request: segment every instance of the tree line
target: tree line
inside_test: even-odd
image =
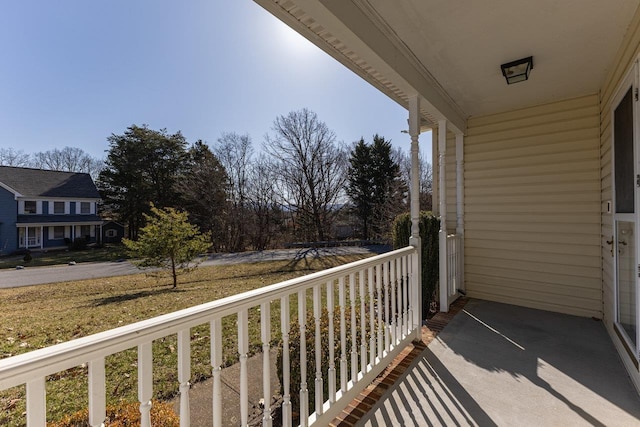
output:
[[[65,147],[61,149],[56,149],[28,154],[21,150],[17,150],[13,148],[0,148],[0,165],[4,166],[25,167],[72,172],[79,172],[88,173],[96,180],[104,164],[103,160],[92,156],[80,148],[70,147]]]
[[[338,141],[334,132],[310,110],[302,109],[276,118],[270,131],[265,137],[261,150],[256,154],[250,136],[236,133],[223,133],[212,145],[200,140],[189,144],[181,132],[169,133],[166,129],[154,130],[145,125],[132,125],[122,134],[113,134],[107,138],[108,146],[106,159],[95,162],[90,172],[81,162],[73,163],[69,159],[83,150],[68,148],[27,156],[11,150],[0,151],[0,164],[7,164],[92,173],[103,199],[102,214],[127,224],[128,238],[136,240],[153,206],[187,211],[189,220],[209,236],[214,250],[232,252],[250,249],[261,250],[291,242],[314,242],[347,237],[388,241],[394,216],[408,210],[410,179],[410,158],[400,149],[393,149],[389,140],[375,134],[370,144],[363,139],[348,146]],[[423,209],[430,209],[431,167],[423,160],[420,188]],[[52,161],[59,152],[66,153],[69,161],[56,163]],[[29,163],[36,159],[46,159],[48,163]]]

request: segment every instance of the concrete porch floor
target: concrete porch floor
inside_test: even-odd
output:
[[[442,425],[513,426],[640,426],[640,399],[624,369],[602,322],[595,320],[479,300],[469,300],[464,308],[411,364],[397,381],[356,425],[375,426],[385,425],[430,426]]]

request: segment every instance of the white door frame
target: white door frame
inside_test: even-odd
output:
[[[624,340],[626,345],[632,350],[637,362],[639,357],[640,349],[640,234],[640,125],[638,102],[639,74],[640,70],[639,59],[636,58],[626,76],[620,83],[610,104],[611,131],[612,209],[613,245],[614,260],[613,267],[613,287],[614,291],[613,300],[613,323],[619,334]],[[627,93],[630,87],[632,91],[633,123],[634,176],[637,182],[634,188],[634,213],[617,213],[616,197],[615,162],[615,111]],[[634,224],[635,264],[636,269],[635,280],[635,323],[636,331],[635,344],[629,340],[625,331],[619,326],[618,281],[618,238],[617,221],[630,222]]]

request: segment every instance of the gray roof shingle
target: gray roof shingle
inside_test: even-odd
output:
[[[46,170],[5,166],[0,166],[0,182],[11,188],[26,197],[62,197],[85,198],[101,198],[94,183],[89,174]]]

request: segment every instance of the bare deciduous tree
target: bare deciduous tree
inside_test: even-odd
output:
[[[29,166],[30,157],[21,150],[15,150],[12,148],[0,148],[0,165],[4,166],[8,166],[23,167]]]
[[[56,149],[34,153],[32,157],[31,165],[36,168],[71,172],[78,172],[89,173],[95,180],[104,166],[104,162],[91,156],[82,149],[73,147],[65,147],[62,149]]]
[[[251,221],[249,229],[249,235],[251,239],[251,245],[256,250],[263,250],[268,248],[278,237],[282,222],[282,210],[278,202],[276,194],[277,170],[269,159],[263,153],[258,159],[252,162],[248,175],[248,180],[250,184],[247,189],[247,193],[248,205],[251,210]]]
[[[249,135],[241,135],[234,133],[223,133],[212,150],[225,169],[228,177],[228,184],[227,189],[230,207],[227,217],[227,223],[225,228],[227,232],[226,243],[226,251],[244,251],[248,219],[246,214],[247,206],[248,171],[253,151]]]
[[[421,150],[419,153],[420,175],[420,209],[429,211],[433,209],[432,202],[433,186],[432,169],[432,165],[427,161]],[[403,151],[400,147],[393,151],[396,161],[400,166],[401,173],[403,178],[411,190],[411,156]]]
[[[344,201],[344,191],[346,180],[346,162],[347,156],[344,149],[336,144],[334,132],[311,111],[303,109],[275,119],[273,126],[273,135],[267,135],[264,147],[266,152],[272,157],[278,169],[279,195],[284,203],[294,215],[294,224],[300,232],[298,237],[307,240],[325,240],[329,237],[332,223],[337,213],[340,203]]]

